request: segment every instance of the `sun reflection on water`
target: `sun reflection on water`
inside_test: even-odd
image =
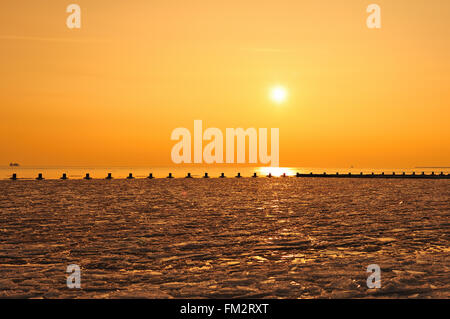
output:
[[[286,174],[286,176],[295,176],[297,171],[293,168],[287,167],[259,167],[255,170],[257,174],[262,176],[266,176],[270,174],[275,177],[283,176],[283,174]]]

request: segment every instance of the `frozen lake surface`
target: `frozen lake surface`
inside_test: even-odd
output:
[[[152,298],[300,298],[393,297],[450,298],[449,246],[450,214],[450,182],[446,180],[380,180],[287,178],[233,179],[82,180],[0,181],[0,297],[97,298],[147,297]],[[380,264],[382,288],[375,291],[366,287],[366,267],[371,264]],[[68,289],[66,285],[66,267],[71,264],[80,264],[82,289]]]

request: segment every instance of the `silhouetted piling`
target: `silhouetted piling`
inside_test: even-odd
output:
[[[341,175],[337,172],[334,174],[328,174],[325,172],[321,173],[323,174],[311,172],[307,174],[297,172],[295,176],[298,177],[314,177],[331,178],[335,177],[348,178],[384,178],[386,179],[393,178],[397,179],[402,178],[429,179],[450,179],[450,174],[446,174],[443,172],[434,172],[427,174],[423,172],[419,175],[414,172],[409,173],[405,172],[398,173],[394,172],[385,175],[385,172],[377,173],[371,172],[370,174],[361,172],[359,174],[345,173]],[[35,180],[44,180],[43,173],[39,173]],[[60,179],[65,180],[69,179],[66,173],[63,173]],[[17,174],[15,173],[8,179],[13,180],[17,180]],[[88,172],[83,179],[87,180],[91,180],[90,174]],[[131,172],[126,179],[136,179]],[[108,173],[106,179],[113,179],[112,173]],[[174,178],[173,174],[169,172],[167,178],[171,179]],[[209,174],[205,171],[203,178],[210,178]],[[235,177],[237,178],[242,178],[243,177],[239,171]],[[186,178],[193,178],[192,173],[187,173]],[[256,178],[259,176],[255,171],[251,177]],[[150,173],[147,179],[152,179],[154,178],[152,173]],[[289,177],[287,173],[283,173],[280,177]],[[220,178],[226,178],[225,173],[221,173]],[[268,173],[267,177],[271,178],[273,174]]]
[[[15,172],[13,175],[12,173],[12,177],[9,179],[13,180],[17,180],[17,175]]]

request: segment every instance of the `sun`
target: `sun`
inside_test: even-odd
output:
[[[270,97],[272,101],[278,104],[280,104],[284,102],[287,98],[287,90],[282,86],[275,86],[277,87],[273,87],[270,91]]]

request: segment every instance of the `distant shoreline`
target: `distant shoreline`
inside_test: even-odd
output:
[[[441,166],[443,167],[435,166],[418,166],[420,167],[416,167],[414,168],[421,169],[450,169],[450,166]]]

